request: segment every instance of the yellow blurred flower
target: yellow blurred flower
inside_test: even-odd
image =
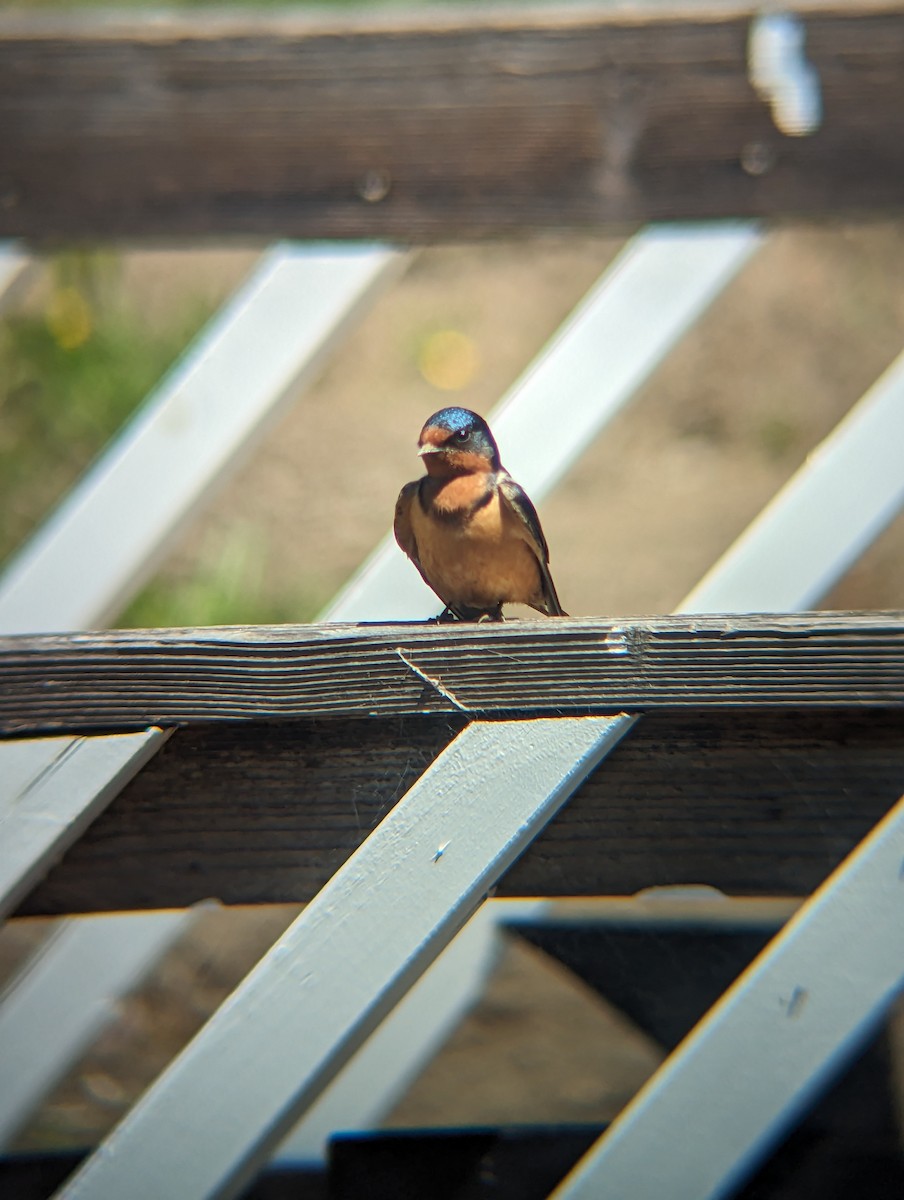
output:
[[[56,290],[49,301],[46,312],[46,322],[49,330],[59,346],[66,350],[73,350],[84,344],[90,338],[92,331],[92,316],[90,307],[86,299],[76,287],[66,286]]]
[[[437,389],[445,391],[459,391],[472,382],[479,369],[479,355],[474,341],[462,332],[455,330],[440,330],[425,338],[418,355],[418,367],[425,380]]]

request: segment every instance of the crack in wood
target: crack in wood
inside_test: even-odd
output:
[[[443,684],[441,679],[431,676],[420,668],[407,656],[400,647],[396,647],[396,653],[406,666],[429,687],[433,689],[450,702],[463,713],[471,715],[471,710],[461,703],[452,691]]]

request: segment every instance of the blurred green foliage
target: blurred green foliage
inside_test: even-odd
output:
[[[268,548],[259,529],[249,523],[236,525],[228,530],[211,533],[205,540],[191,576],[186,578],[158,577],[141,592],[115,623],[124,628],[177,627],[207,625],[298,623],[313,620],[328,598],[327,594],[316,596],[294,591],[285,595],[273,591],[266,578]]]
[[[123,305],[120,257],[107,251],[61,254],[50,261],[48,278],[22,311],[9,313],[0,322],[0,561],[5,560],[27,537],[103,449],[168,370],[210,315],[210,307],[193,298],[174,304],[164,320],[144,321],[140,311]],[[264,583],[266,548],[260,536],[245,528],[208,540],[189,579],[161,577],[151,582],[119,619],[121,625],[178,625],[309,620],[319,606],[321,597],[271,595]]]
[[[344,8],[364,7],[371,8],[403,3],[405,0],[166,0],[165,9],[194,9],[260,8],[310,7],[315,8],[339,7]],[[161,7],[146,0],[117,0],[116,4],[108,0],[17,0],[13,3],[0,0],[0,8],[36,9],[41,10],[114,9],[120,12],[145,10],[159,12]]]
[[[47,292],[25,312],[7,315],[0,323],[0,558],[5,559],[84,470],[185,346],[207,315],[197,307],[178,316],[163,328],[151,329],[122,314],[111,296],[119,267],[115,255],[85,253],[62,255],[52,261]]]

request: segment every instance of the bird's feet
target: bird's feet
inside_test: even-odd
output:
[[[473,622],[480,623],[504,621],[501,602],[493,608],[488,610],[464,607],[454,608],[447,606],[435,619],[436,623]]]
[[[503,622],[505,619],[502,612],[502,605],[501,603],[493,609],[478,616],[478,623],[491,623]]]

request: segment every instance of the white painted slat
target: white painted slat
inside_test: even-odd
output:
[[[776,1011],[771,955],[780,963],[784,942],[777,939],[764,951],[762,973],[753,979],[743,975],[744,1003],[729,1035],[749,1052],[745,1065],[732,1068],[718,1053],[724,1046],[724,1000],[705,1017],[693,1035],[693,1063],[685,1065],[685,1042],[618,1120],[619,1155],[610,1158],[608,1135],[599,1141],[555,1196],[559,1200],[620,1193],[627,1163],[646,1163],[650,1174],[636,1174],[629,1195],[641,1197],[661,1189],[663,1163],[651,1155],[655,1147],[671,1153],[667,1194],[697,1200],[728,1194],[740,1172],[769,1152],[777,1131],[853,1042],[865,1016],[855,1018],[851,1009],[838,1007],[813,1040],[795,1021],[786,1023],[793,1037],[808,1043],[806,1057],[789,1060],[767,1057],[770,1048],[749,1035]],[[797,611],[817,602],[904,502],[904,474],[899,453],[904,440],[904,360],[899,357],[680,605],[678,612],[749,611]],[[857,1001],[861,1013],[880,1014],[887,999],[877,957],[886,949],[872,938],[872,915],[864,925],[851,924],[825,961],[821,990],[830,998],[832,985],[859,979]],[[677,1157],[674,1136],[662,1143],[662,1117],[676,1073],[682,1078],[686,1069],[698,1096],[709,1096],[709,1106],[692,1101],[697,1139],[693,1149],[687,1140],[687,1116],[680,1122],[682,1153]],[[765,1093],[753,1107],[736,1094],[730,1103],[724,1092],[725,1078],[765,1078]],[[716,1113],[732,1115],[735,1137],[729,1142],[721,1132],[711,1141],[709,1120]],[[850,943],[873,964],[863,971],[844,957]],[[815,895],[836,910],[832,889],[840,880],[836,874]],[[709,1191],[701,1190],[701,1174],[709,1171],[710,1164]],[[899,895],[896,919],[902,929]],[[810,953],[804,932],[802,953]],[[840,897],[849,895],[842,879]],[[711,1038],[716,1052],[707,1050]]]
[[[801,903],[796,899],[733,899],[709,889],[680,887],[659,889],[637,897],[566,900],[488,899],[346,1066],[280,1147],[273,1161],[324,1165],[329,1137],[337,1131],[364,1130],[376,1127],[481,996],[506,944],[505,931],[527,924],[604,927],[607,923],[661,928],[673,923],[685,928],[690,924],[731,929],[780,927]]]
[[[237,457],[245,452],[293,391],[311,379],[375,288],[389,280],[404,260],[400,254],[379,246],[313,250],[286,244],[269,251],[249,281],[215,319],[106,452],[11,563],[0,580],[0,628],[9,633],[95,628],[116,614],[152,572],[170,539]]]
[[[564,723],[549,719],[491,725],[476,722],[463,731],[338,872],[113,1133],[57,1195],[70,1198],[142,1200],[234,1195],[287,1129],[477,907],[486,893],[622,732],[622,719],[585,718]]]
[[[19,242],[0,241],[0,313],[14,298],[20,284],[31,264],[28,256]]]
[[[170,536],[290,393],[308,381],[357,315],[400,268],[405,256],[382,247],[318,248],[285,245],[268,252],[246,284],[200,338],[0,580],[0,628],[7,632],[60,630],[100,625],[137,586]],[[0,900],[7,913],[163,742],[159,730],[123,737],[0,743]],[[20,1008],[0,1025],[0,1056],[10,1044],[32,1050],[22,1055],[23,1069],[3,1081],[7,1105],[24,1114],[40,1090],[40,1081],[62,1071],[81,1050],[84,1027],[68,1019],[73,1005],[94,1011],[107,984],[98,973],[70,973],[71,955],[50,951],[39,976],[48,990],[47,1002]],[[155,962],[163,944],[150,916],[137,920],[130,950],[130,985]],[[79,941],[84,949],[94,930],[99,943],[87,957],[102,958],[111,926],[105,920],[80,926]],[[167,916],[159,928],[173,939],[178,927]],[[64,1028],[72,1031],[72,1041],[55,1035]]]
[[[679,611],[782,612],[810,608],[830,589],[904,505],[904,357],[903,353],[829,435],[685,600]]]
[[[194,911],[187,916],[183,912],[115,915],[64,921],[0,998],[0,1080],[0,1146],[12,1139],[49,1089],[57,1082],[60,1062],[70,1060],[73,1048],[89,1044],[113,1017],[119,998],[146,969],[149,954],[153,948],[161,956],[194,917]],[[93,982],[89,996],[82,995],[77,987],[68,989],[61,998],[58,989],[62,976],[74,982],[86,976]],[[42,1032],[41,1052],[37,1054],[32,1039],[19,1037],[21,1029],[39,1027]]]
[[[543,911],[543,901],[487,901],[480,908],[331,1083],[276,1152],[275,1161],[325,1165],[329,1136],[340,1130],[369,1130],[378,1124],[482,994],[489,975],[498,962],[505,944],[501,922],[514,911],[524,920]]]
[[[605,1136],[553,1193],[555,1200],[596,1200],[603,1195],[634,1200],[711,1200],[731,1194],[829,1077],[856,1052],[904,985],[904,803],[903,799],[804,905],[618,1117]]]
[[[900,358],[847,416],[682,603],[678,612],[747,611],[798,611],[817,601],[901,505],[900,432],[892,436],[902,414]],[[746,987],[741,1019],[733,1023],[731,1036],[748,1051],[747,1061],[732,1074],[726,1061],[703,1054],[695,1057],[690,1077],[698,1092],[710,1097],[707,1109],[695,1103],[696,1152],[689,1148],[686,1116],[661,1143],[660,1092],[668,1094],[675,1072],[684,1073],[685,1042],[619,1118],[619,1157],[609,1158],[609,1134],[598,1142],[555,1196],[559,1200],[618,1193],[626,1177],[622,1163],[647,1164],[650,1175],[638,1171],[628,1195],[654,1195],[662,1182],[662,1164],[652,1152],[657,1148],[670,1155],[668,1195],[698,1199],[727,1194],[744,1165],[768,1153],[779,1123],[792,1119],[793,1105],[814,1089],[857,1033],[854,1025],[826,1024],[808,1056],[785,1074],[780,1060],[765,1057],[767,1048],[748,1036],[747,1020],[755,1023],[775,1010],[769,956],[782,954],[783,941],[773,941],[761,958],[767,969]],[[768,1075],[769,1103],[750,1108],[744,1098],[724,1095],[724,1080],[741,1074],[746,1078]],[[731,1112],[737,1135],[716,1161],[706,1126],[712,1112]],[[721,1044],[723,1009],[720,1002],[702,1021],[693,1035],[695,1048]],[[886,1001],[874,970],[861,974],[858,1001],[865,1012],[877,1013]],[[844,938],[825,961],[824,992],[831,995],[830,981],[844,981],[850,971]],[[846,936],[869,956],[872,943],[855,924]],[[700,1174],[717,1161],[709,1193],[700,1189]],[[836,875],[816,895],[831,899]],[[864,465],[875,462],[875,480],[863,480]],[[676,1155],[675,1128],[681,1128],[681,1155]],[[789,1029],[804,1039],[799,1024],[788,1022]],[[812,535],[812,543],[800,543],[805,531]],[[852,464],[858,464],[852,479],[848,472]]]
[[[0,786],[0,920],[11,912],[112,799],[160,747],[169,735],[156,727],[142,732],[97,738],[54,738],[0,743],[0,765],[4,774]]]
[[[506,467],[536,501],[540,501],[603,427],[648,378],[680,338],[749,259],[764,237],[754,223],[727,222],[703,225],[650,227],[636,235],[489,417]],[[439,603],[404,557],[389,534],[321,618],[339,621],[419,619],[437,614]]]

